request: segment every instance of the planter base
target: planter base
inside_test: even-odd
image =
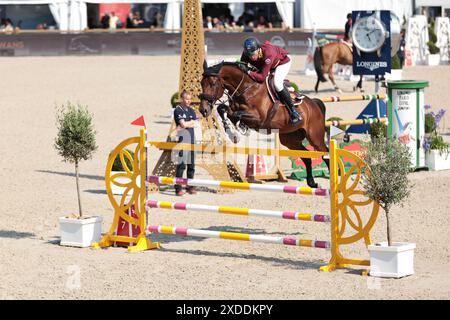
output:
[[[378,277],[399,278],[414,274],[414,250],[416,246],[414,243],[395,242],[389,247],[386,242],[382,242],[376,245],[369,245],[368,249],[370,253],[370,276]]]
[[[102,217],[97,216],[84,219],[79,219],[69,218],[63,217],[59,218],[60,226],[60,232],[61,238],[60,245],[66,246],[83,247],[89,247],[92,243],[100,241],[101,235],[101,229]]]
[[[446,170],[450,169],[450,154],[448,153],[442,153],[440,154],[438,150],[429,150],[429,151],[425,153],[425,158],[426,166],[431,170],[435,171],[442,170]]]

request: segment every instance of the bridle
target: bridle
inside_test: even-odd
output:
[[[235,96],[237,98],[243,96],[246,92],[256,84],[256,82],[252,83],[251,85],[247,87],[240,93],[238,91],[239,89],[242,85],[244,81],[245,77],[245,73],[243,73],[240,81],[237,87],[236,87],[231,95],[227,92],[225,91],[226,95],[231,102]],[[211,105],[212,105],[222,97],[215,97],[212,95],[201,93],[199,96],[201,100],[205,100]],[[211,76],[219,78],[220,82],[221,85],[222,83],[222,88],[226,89],[223,83],[222,78],[220,75],[215,73],[216,74],[210,74],[206,76]],[[214,88],[217,88],[218,82],[214,83]]]

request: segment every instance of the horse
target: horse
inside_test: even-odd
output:
[[[317,76],[317,81],[315,87],[315,92],[318,92],[319,83],[328,81],[324,78],[324,73],[328,73],[329,78],[333,85],[335,90],[341,91],[336,84],[334,80],[333,70],[333,66],[336,62],[342,65],[353,65],[353,55],[349,45],[341,42],[334,43],[329,43],[321,47],[317,47],[314,56],[314,65]],[[354,92],[358,87],[362,93],[362,75],[361,75],[356,87],[354,87]]]
[[[318,151],[329,152],[325,142],[325,104],[319,99],[311,99],[305,96],[297,109],[302,116],[302,120],[296,124],[291,123],[288,111],[284,106],[279,109],[279,103],[272,100],[266,84],[254,81],[246,72],[247,65],[239,62],[224,62],[204,69],[201,82],[202,92],[200,96],[200,104],[199,111],[206,118],[210,115],[216,102],[220,100],[225,92],[228,97],[228,106],[222,104],[223,109],[219,113],[225,126],[224,116],[231,120],[235,127],[243,124],[249,128],[259,131],[263,128],[269,132],[274,129],[278,130],[281,144],[292,150],[307,150],[303,143],[305,136],[313,148]],[[318,187],[312,174],[311,158],[301,158],[305,164],[307,173],[307,185],[313,189]],[[329,159],[323,158],[323,159],[329,167]]]

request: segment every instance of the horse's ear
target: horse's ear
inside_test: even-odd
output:
[[[205,73],[206,69],[207,71],[208,65],[206,59],[205,59],[203,63],[203,73]]]

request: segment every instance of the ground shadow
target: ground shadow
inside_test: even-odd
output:
[[[172,118],[172,115],[165,116],[163,115],[155,115],[155,117],[160,118],[164,118],[168,119]]]
[[[102,189],[87,189],[89,190],[84,190],[84,192],[95,194],[98,194],[107,195],[107,194],[106,190]]]
[[[255,235],[263,235],[286,236],[298,237],[305,233],[298,233],[272,232],[268,232],[263,229],[259,229],[247,228],[232,226],[211,226],[207,228],[201,228],[201,230],[211,231],[226,232],[241,233]],[[203,241],[208,238],[193,237],[187,236],[178,236],[171,234],[159,234],[155,233],[151,235],[152,241],[167,243],[173,242],[196,241]]]
[[[43,173],[47,173],[61,175],[66,176],[75,177],[75,173],[61,172],[54,171],[48,170],[35,170],[38,172]],[[104,176],[92,175],[83,174],[79,174],[79,177],[93,180],[99,180],[104,181]]]
[[[168,195],[174,195],[175,193],[175,188],[172,186],[159,186],[159,194]],[[218,190],[206,187],[196,187],[197,192],[220,193],[218,191]],[[182,190],[185,191],[185,188],[184,185]],[[155,194],[157,193],[152,193]]]
[[[34,233],[24,232],[19,232],[12,230],[0,230],[0,238],[10,238],[14,239],[29,238],[35,238],[36,235]]]
[[[200,256],[219,257],[236,259],[236,258],[248,260],[256,260],[265,262],[280,266],[303,270],[306,269],[318,269],[322,266],[326,265],[326,262],[321,260],[304,261],[300,260],[278,258],[271,256],[270,257],[251,254],[229,253],[223,252],[219,252],[200,250],[176,249],[169,249],[164,247],[163,243],[160,250],[168,252],[187,254]]]
[[[172,122],[166,121],[153,121],[153,123],[158,124],[168,124],[168,125],[172,124]]]

